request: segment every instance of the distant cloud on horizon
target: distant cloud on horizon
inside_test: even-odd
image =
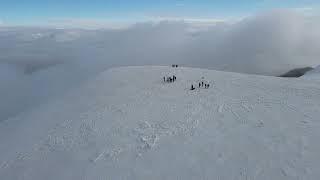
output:
[[[175,17],[157,16],[150,16],[152,17],[147,17],[148,20],[153,21],[183,21],[193,23],[217,23],[230,21],[228,19],[210,18],[201,18],[183,17]]]
[[[115,29],[113,30],[121,29],[125,29],[135,25],[135,24],[148,23],[153,23],[157,24],[165,21],[172,22],[182,22],[197,26],[208,26],[215,25],[218,23],[227,23],[236,22],[241,20],[241,18],[235,19],[202,18],[180,17],[170,17],[153,16],[145,17],[140,21],[124,21],[108,20],[98,19],[100,20],[92,19],[70,18],[63,18],[51,19],[47,21],[38,23],[24,27],[45,27],[49,28],[68,29],[85,29],[89,30],[104,29]],[[9,25],[12,27],[19,26],[15,25]],[[0,23],[1,26],[1,20]]]
[[[34,27],[32,28],[40,27],[62,29],[82,29],[86,30],[109,29],[114,30],[123,29],[127,29],[136,24],[147,23],[152,23],[157,24],[165,21],[172,22],[183,22],[197,28],[192,29],[197,31],[197,29],[201,30],[201,28],[205,28],[219,24],[236,24],[240,22],[244,22],[248,19],[250,19],[253,17],[260,16],[263,14],[269,14],[281,12],[289,12],[292,14],[298,14],[304,16],[310,20],[308,21],[314,21],[320,17],[319,8],[315,7],[309,7],[294,8],[280,9],[276,9],[252,15],[224,18],[205,17],[201,17],[173,16],[150,15],[146,16],[142,16],[140,21],[125,20],[121,19],[117,20],[106,19],[100,18],[101,19],[79,18],[51,18],[47,20],[43,20],[38,22],[31,25],[18,25],[11,23],[5,23],[0,17],[0,26],[7,27]],[[184,1],[178,1],[179,4]]]
[[[294,10],[300,13],[302,13],[306,15],[314,15],[319,14],[320,8],[308,7],[302,7],[298,8],[294,8]]]
[[[134,23],[124,22],[120,22],[104,20],[86,19],[66,18],[64,19],[51,19],[46,23],[48,27],[65,28],[74,28],[93,29],[105,28],[110,29],[119,29],[126,28],[132,24]]]

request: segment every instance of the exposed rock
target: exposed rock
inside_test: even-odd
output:
[[[314,69],[311,67],[306,67],[304,68],[297,68],[290,71],[284,74],[279,76],[280,77],[297,77],[295,78],[303,76],[304,74]]]

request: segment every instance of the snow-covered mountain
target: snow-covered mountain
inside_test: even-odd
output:
[[[261,180],[280,179],[318,179],[320,175],[320,168],[319,144],[320,84],[302,79],[288,79],[231,73],[200,69],[159,67],[126,67],[107,70],[81,87],[60,98],[0,123],[0,179],[50,180],[91,179],[231,179],[257,179]],[[177,81],[173,83],[163,82],[163,76],[177,76]],[[202,81],[211,85],[209,89],[198,88],[198,83]],[[193,91],[189,90],[192,84],[197,88]]]
[[[188,67],[206,68],[210,69],[233,72],[265,75],[278,76],[293,69],[318,65],[318,60],[320,56],[320,47],[319,34],[320,30],[319,21],[297,16],[287,11],[283,12],[272,12],[246,18],[238,22],[230,23],[225,22],[211,24],[187,22],[173,20],[154,22],[143,22],[127,27],[119,29],[96,29],[70,28],[38,27],[12,27],[0,26],[0,121],[4,120],[42,104],[55,96],[61,96],[71,88],[76,88],[85,81],[110,68],[125,66],[164,65],[175,63]]]

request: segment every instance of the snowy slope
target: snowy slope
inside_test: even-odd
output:
[[[311,79],[315,80],[313,79],[319,79],[320,81],[320,66],[318,66],[311,71],[306,73],[303,77],[305,79]]]
[[[127,67],[108,70],[89,82],[81,88],[60,99],[8,120],[0,124],[0,179],[52,180],[89,179],[211,179],[257,179],[261,180],[280,179],[318,179],[320,175],[320,145],[318,141],[320,137],[320,84],[300,79],[287,79],[239,74],[188,68],[150,67]],[[210,89],[189,90],[191,83],[196,84],[202,77],[212,85]],[[177,82],[169,84],[162,82],[162,77],[176,74]]]

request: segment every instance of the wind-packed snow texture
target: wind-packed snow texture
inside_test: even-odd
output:
[[[320,176],[320,146],[318,142],[320,138],[320,84],[302,79],[289,79],[230,73],[200,69],[147,66],[145,67],[126,67],[107,70],[85,84],[60,98],[0,123],[0,179],[48,180],[95,179],[218,179],[222,180],[237,179],[251,179],[268,180],[272,179],[291,180],[317,180]],[[163,82],[163,76],[177,76],[177,81],[170,83]],[[198,88],[197,84],[201,81],[211,84],[209,89]],[[195,91],[190,91],[191,83],[196,87]]]

